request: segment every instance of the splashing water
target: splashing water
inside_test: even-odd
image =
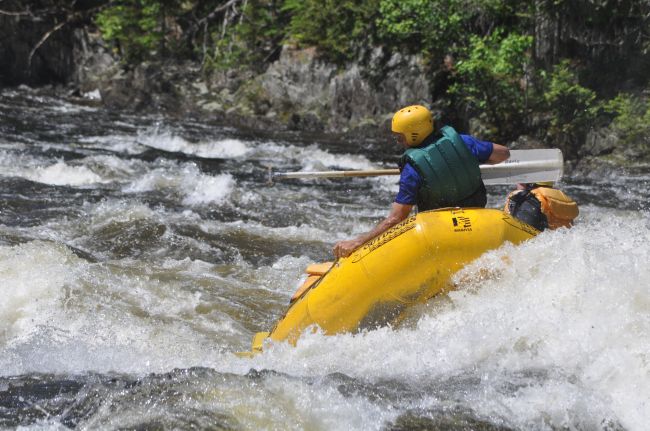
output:
[[[259,429],[644,429],[650,421],[650,220],[647,210],[639,207],[647,191],[611,181],[606,184],[569,182],[564,189],[581,203],[581,217],[573,229],[547,232],[519,246],[506,245],[484,255],[454,276],[457,290],[412,310],[400,326],[342,335],[306,334],[295,348],[282,343],[267,345],[264,353],[248,360],[231,353],[247,349],[253,333],[270,329],[284,311],[309,262],[330,260],[332,242],[370,228],[386,212],[396,188],[396,178],[288,182],[267,186],[267,164],[284,170],[384,167],[390,163],[320,143],[238,135],[235,131],[187,122],[167,122],[161,131],[159,118],[106,116],[102,111],[79,110],[58,99],[43,99],[19,93],[5,93],[6,116],[0,129],[0,287],[0,427],[41,429],[192,428]],[[507,189],[490,189],[489,205],[501,206]],[[633,184],[648,184],[645,176],[629,176]],[[35,133],[60,126],[55,133]]]

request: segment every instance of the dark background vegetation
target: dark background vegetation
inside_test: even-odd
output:
[[[640,157],[649,154],[650,118],[649,89],[650,65],[650,0],[538,0],[527,2],[507,0],[118,0],[37,1],[26,3],[8,0],[0,2],[0,19],[18,21],[34,38],[25,42],[26,60],[5,61],[0,78],[6,84],[20,84],[28,70],[31,84],[65,79],[65,70],[35,69],[39,49],[56,49],[56,34],[70,32],[80,27],[95,29],[126,69],[145,62],[162,65],[191,62],[205,74],[221,70],[261,73],[277,59],[284,46],[313,47],[321,59],[344,70],[352,64],[359,65],[370,82],[381,82],[384,65],[376,60],[378,50],[386,60],[394,53],[422,56],[431,90],[430,103],[455,125],[474,119],[481,123],[481,136],[507,142],[523,135],[535,135],[563,149],[567,157],[577,157],[589,131],[604,126],[616,132],[621,142],[629,144],[628,156]],[[6,44],[9,36],[0,34],[0,56],[12,60]]]

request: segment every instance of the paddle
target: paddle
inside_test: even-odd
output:
[[[485,185],[523,183],[529,183],[541,181],[559,181],[563,173],[563,157],[560,149],[537,149],[533,150],[510,150],[510,159],[495,165],[480,165],[481,174]],[[301,178],[327,178],[381,176],[386,175],[399,175],[399,169],[377,169],[375,170],[333,171],[293,172],[286,172],[270,174],[270,183],[274,180]]]

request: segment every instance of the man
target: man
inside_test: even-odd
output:
[[[530,184],[518,184],[516,190],[509,194],[504,208],[505,212],[532,226],[538,230],[543,231],[547,228],[554,229],[561,227],[571,227],[574,219],[579,215],[578,205],[574,201],[561,191],[553,188],[553,182],[539,182]]]
[[[339,242],[334,246],[333,252],[337,258],[349,256],[353,251],[367,241],[407,218],[413,207],[417,205],[419,211],[448,207],[485,207],[487,198],[479,167],[481,163],[495,164],[506,160],[510,154],[508,149],[502,145],[481,141],[469,135],[460,135],[452,128],[448,126],[442,127],[439,132],[434,131],[432,113],[425,107],[418,104],[401,109],[393,116],[391,129],[397,142],[406,148],[400,162],[400,187],[390,212],[374,229],[353,239]]]

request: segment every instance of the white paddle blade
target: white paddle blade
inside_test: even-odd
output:
[[[542,181],[550,181],[557,182],[562,178],[563,172],[563,158],[561,150],[557,149],[535,149],[531,150],[511,150],[509,159],[501,163],[494,165],[481,165],[481,173],[483,180],[486,185],[492,185],[522,183],[530,183]]]

